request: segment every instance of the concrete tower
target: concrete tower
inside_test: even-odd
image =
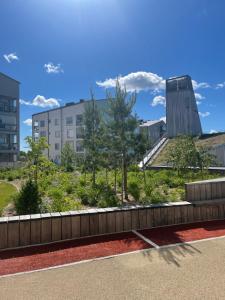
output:
[[[167,127],[167,131],[168,137],[175,137],[179,135],[185,135],[196,136],[202,134],[202,130],[199,116],[195,97],[193,89],[191,77],[187,75],[184,76],[176,77],[166,80],[166,111]]]

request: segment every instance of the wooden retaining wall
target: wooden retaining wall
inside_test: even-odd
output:
[[[54,213],[9,217],[0,218],[0,249],[14,248],[38,244],[42,244],[71,239],[75,239],[88,236],[92,236],[110,233],[124,232],[133,230],[177,224],[182,224],[208,220],[225,219],[225,204],[205,205],[198,206],[188,202],[177,202],[158,205],[139,206],[124,208],[93,209],[89,210]]]
[[[208,180],[189,183],[185,184],[186,200],[192,202],[210,200],[225,200],[225,178],[221,178],[221,179]]]

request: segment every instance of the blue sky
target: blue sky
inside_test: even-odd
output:
[[[103,98],[105,94],[105,88],[113,86],[115,77],[121,76],[121,82],[126,84],[128,90],[138,90],[138,96],[135,110],[142,119],[157,119],[165,116],[164,85],[164,79],[172,76],[189,74],[195,81],[194,85],[204,132],[225,130],[225,24],[225,1],[221,0],[214,1],[206,0],[153,0],[1,0],[0,19],[0,71],[20,81],[21,115],[21,143],[24,148],[24,137],[31,134],[31,127],[23,122],[29,123],[32,114],[72,101],[89,98],[89,88],[93,87],[96,98]]]

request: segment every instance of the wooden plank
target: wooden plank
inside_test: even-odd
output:
[[[161,221],[160,208],[158,207],[153,209],[154,217],[154,227],[156,227],[160,225],[161,223]]]
[[[69,215],[64,215],[63,213],[59,213],[61,214],[62,230],[62,238],[63,240],[70,239],[71,239],[72,235],[72,229],[71,220],[71,216]]]
[[[175,222],[175,210],[173,206],[169,207],[168,208],[168,225],[173,225]]]
[[[174,224],[180,224],[181,222],[181,210],[180,206],[174,206],[174,216],[175,216],[174,220]]]
[[[225,182],[221,182],[221,188],[222,198],[224,198],[225,200]]]
[[[48,243],[52,241],[52,227],[50,214],[43,214],[44,216],[41,215],[41,243]]]
[[[212,209],[212,217],[215,221],[216,220],[219,218],[219,214],[218,207],[217,206],[213,206]]]
[[[119,211],[117,212],[116,213],[116,232],[122,232],[124,231],[123,216],[123,211]]]
[[[124,231],[128,231],[132,229],[132,224],[131,211],[129,210],[125,211],[123,211],[124,219]]]
[[[19,234],[20,236],[20,246],[24,246],[32,244],[31,243],[31,230],[30,215],[26,215],[28,216],[20,216],[19,228],[20,232]]]
[[[41,242],[41,220],[39,216],[41,215],[31,215],[31,243],[32,245],[36,244],[40,244]]]
[[[193,201],[197,201],[201,200],[201,193],[200,184],[194,184],[194,197]]]
[[[8,222],[8,243],[7,247],[10,248],[14,248],[19,246],[19,217],[9,217]]]
[[[207,207],[205,206],[201,206],[200,209],[201,216],[201,220],[204,221],[208,219],[207,212]]]
[[[107,213],[105,212],[103,212],[99,214],[99,232],[100,234],[104,234],[107,233],[107,219],[106,217]]]
[[[62,222],[60,213],[51,213],[52,221],[52,241],[57,241],[62,240]]]
[[[181,221],[179,222],[183,223],[187,223],[188,221],[188,215],[187,206],[182,206],[180,207]]]
[[[99,218],[97,213],[95,214],[90,214],[90,235],[98,235],[99,233]]]
[[[151,208],[147,208],[147,228],[152,228],[153,224],[153,218],[154,218],[153,214],[153,210]]]
[[[81,237],[85,236],[89,236],[90,235],[90,231],[89,216],[88,214],[84,214],[80,216],[81,220],[80,218],[81,223],[80,221],[81,225]]]
[[[200,200],[204,201],[205,199],[206,201],[206,185],[208,184],[201,184],[200,186],[199,184],[200,196]]]
[[[206,196],[206,200],[211,200],[212,198],[212,194],[211,183],[207,183],[205,186]]]
[[[168,208],[166,205],[165,207],[161,207],[160,209],[161,221],[161,226],[169,225],[168,224]]]
[[[140,222],[138,209],[134,209],[130,211],[131,219],[131,229],[134,230],[140,229]]]
[[[6,217],[4,221],[3,218],[1,218],[2,220],[0,223],[0,249],[6,249],[8,247],[7,242],[7,222],[8,218]]]
[[[187,206],[187,213],[188,219],[188,223],[190,223],[194,221],[194,209],[192,205],[188,205],[190,206]]]
[[[107,232],[110,233],[115,233],[116,231],[116,212],[109,212],[106,214],[107,226]]]
[[[72,215],[71,217],[72,233],[72,238],[79,238],[81,235],[81,231],[80,233],[81,228],[80,223],[80,215],[76,214],[78,215]]]
[[[139,209],[139,219],[140,229],[144,229],[147,228],[147,209]]]
[[[200,207],[195,206],[194,209],[194,221],[201,221],[201,214]]]

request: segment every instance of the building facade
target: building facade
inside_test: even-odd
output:
[[[196,102],[195,95],[193,89],[191,77],[187,75],[184,76],[171,78],[166,81],[166,111],[167,127],[167,131],[168,137],[175,137],[179,135],[184,135],[197,136],[202,134],[202,130]]]
[[[140,131],[144,133],[147,137],[150,145],[154,146],[153,145],[162,138],[166,131],[166,123],[162,120],[149,120],[151,121],[147,121],[140,124]]]
[[[20,150],[19,141],[19,82],[13,79],[2,73],[0,73],[0,167],[5,167],[14,165],[17,161],[19,156],[19,148]]]
[[[75,152],[80,154],[84,153],[83,139],[84,127],[84,117],[85,105],[89,101],[80,100],[80,102],[74,103],[67,103],[65,106],[32,115],[32,128],[33,138],[37,140],[40,137],[46,137],[47,143],[48,141],[49,148],[44,151],[44,155],[56,163],[60,163],[61,152],[65,144],[68,143]],[[104,100],[97,100],[96,103],[100,110],[104,112],[107,106],[107,100],[103,99]]]

